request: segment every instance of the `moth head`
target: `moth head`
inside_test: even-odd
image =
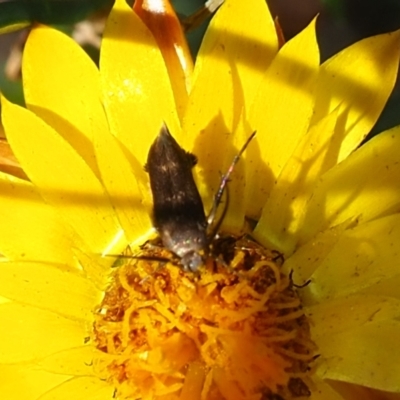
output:
[[[195,225],[186,225],[184,229],[174,230],[164,229],[160,234],[164,246],[170,250],[180,258],[182,266],[187,270],[196,271],[204,262],[204,256],[206,255],[208,247],[208,239],[204,227]]]
[[[181,263],[185,271],[191,270],[189,271],[196,272],[199,268],[200,266],[204,264],[204,255],[202,256],[199,252],[193,251],[190,252],[185,254],[181,259]]]

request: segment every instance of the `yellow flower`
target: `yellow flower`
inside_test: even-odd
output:
[[[253,129],[258,133],[238,165],[229,188],[229,209],[220,230],[238,235],[246,220],[256,224],[252,234],[265,248],[280,252],[286,257],[281,271],[266,257],[274,276],[261,275],[260,279],[278,281],[292,294],[291,279],[279,274],[292,271],[294,283],[311,282],[291,299],[295,310],[301,301],[319,357],[309,364],[314,374],[307,384],[313,399],[382,398],[400,393],[400,350],[398,245],[400,241],[400,128],[391,129],[357,148],[378,117],[394,85],[399,57],[399,33],[386,34],[361,41],[320,65],[314,22],[279,50],[274,26],[264,0],[226,0],[209,27],[192,74],[186,52],[180,46],[182,70],[167,69],[162,53],[150,31],[123,1],[119,0],[111,13],[103,39],[99,71],[72,39],[43,25],[33,29],[26,44],[23,63],[24,90],[27,110],[2,99],[2,116],[8,141],[30,181],[2,174],[0,253],[5,257],[0,269],[1,320],[0,355],[1,396],[8,399],[110,398],[139,390],[135,398],[212,398],[243,399],[243,387],[250,381],[253,391],[261,382],[252,382],[258,371],[270,368],[272,374],[262,377],[262,389],[280,386],[288,357],[256,359],[257,370],[236,378],[237,388],[227,379],[228,363],[215,365],[197,356],[196,331],[153,346],[150,359],[142,352],[134,356],[138,388],[128,387],[127,370],[115,365],[115,357],[103,350],[117,343],[92,331],[103,313],[107,315],[110,297],[122,310],[125,293],[144,295],[139,290],[153,290],[161,301],[146,305],[158,311],[159,322],[174,321],[165,305],[173,298],[157,278],[169,277],[185,308],[197,296],[197,312],[214,312],[218,305],[202,294],[226,275],[205,273],[197,280],[170,263],[145,281],[130,282],[130,264],[111,269],[113,258],[99,257],[143,244],[151,227],[151,198],[144,166],[151,144],[164,121],[182,147],[198,155],[197,182],[207,211],[219,184],[219,171],[224,171]],[[257,338],[248,331],[248,341],[234,341],[234,335],[219,335],[223,349],[236,349],[232,354],[216,353],[215,358],[247,364],[257,352]],[[228,304],[244,286],[254,305],[260,293],[253,289],[260,281],[256,274],[254,286],[241,282],[230,291],[228,283],[220,293]],[[163,393],[151,391],[162,384],[158,373],[166,357],[177,362]],[[240,265],[240,253],[264,251],[249,242],[233,258]],[[110,284],[110,274],[125,290],[103,292]],[[127,325],[121,337],[128,341],[138,338]],[[139,259],[134,268],[147,270],[149,263]],[[198,387],[190,386],[198,375],[207,376]],[[227,318],[239,317],[236,309],[224,311]],[[161,331],[146,332],[154,343]],[[206,326],[205,332],[220,329],[224,326]],[[191,362],[185,382],[184,362]],[[255,391],[244,398],[262,398]],[[282,398],[267,391],[264,398]],[[166,61],[169,46],[161,45]],[[302,392],[292,388],[291,395]]]

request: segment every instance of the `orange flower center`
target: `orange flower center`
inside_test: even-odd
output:
[[[99,370],[116,388],[117,398],[183,399],[287,399],[310,395],[307,383],[310,368],[308,363],[313,362],[315,347],[310,338],[308,324],[301,307],[300,300],[290,278],[281,273],[282,257],[266,250],[250,239],[229,236],[214,240],[212,247],[213,256],[209,257],[199,273],[186,272],[174,263],[150,260],[156,257],[171,257],[167,250],[146,245],[142,251],[145,258],[129,259],[113,273],[111,283],[95,316],[94,341],[102,356],[95,364]]]

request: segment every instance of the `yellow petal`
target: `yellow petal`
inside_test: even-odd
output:
[[[73,250],[74,255],[86,277],[99,291],[103,291],[108,283],[110,269],[115,261],[115,257],[104,257],[100,254],[87,253],[86,251],[82,251],[79,247],[74,247]],[[111,250],[104,254],[121,254],[126,248],[126,243],[125,246]]]
[[[383,321],[361,326],[336,335],[329,335],[329,339],[319,344],[319,349],[325,360],[324,364],[317,373],[323,378],[344,381],[391,392],[400,392],[400,362],[400,348],[397,344],[400,336],[400,321]]]
[[[302,137],[292,155],[288,160],[277,180],[265,205],[259,222],[254,232],[255,238],[265,246],[278,250],[287,255],[292,253],[297,241],[296,232],[304,216],[304,211],[315,183],[322,173],[336,164],[337,141],[332,140],[337,119],[337,112],[333,112],[313,126],[308,134]]]
[[[92,317],[91,312],[100,301],[101,291],[95,288],[89,280],[70,271],[64,266],[57,267],[49,264],[39,263],[17,262],[5,262],[0,265],[0,294],[10,299],[61,315],[74,320],[78,320],[91,321]]]
[[[141,165],[145,164],[150,146],[159,131],[164,120],[172,133],[180,130],[173,94],[163,57],[152,34],[136,14],[127,5],[124,0],[117,0],[109,17],[102,42],[100,65],[101,80],[104,104],[111,132],[120,139],[123,143],[139,161]]]
[[[394,320],[400,317],[400,300],[384,296],[376,296],[356,294],[323,302],[319,304],[305,308],[305,313],[312,321],[312,335],[313,339],[319,347],[320,343],[323,347],[329,346],[330,336],[349,331],[358,327],[389,320]]]
[[[88,344],[86,345],[78,346],[64,350],[58,351],[47,356],[42,355],[38,364],[42,370],[57,374],[77,376],[94,376],[95,372],[92,364],[97,352],[92,344]],[[82,340],[86,340],[85,336]]]
[[[320,379],[316,376],[312,378],[314,383],[315,381],[315,385],[316,386],[311,389],[312,392],[310,398],[309,396],[309,400],[345,400],[338,392],[333,389],[329,383],[325,381]]]
[[[0,201],[0,238],[0,252],[10,260],[18,260],[44,261],[58,263],[65,263],[69,265],[74,265],[71,249],[73,243],[71,233],[59,218],[54,209],[45,203],[38,193],[34,185],[29,182],[0,173],[1,196]]]
[[[230,178],[225,195],[222,199],[220,207],[221,214],[225,206],[228,206],[221,225],[220,230],[223,231],[240,234],[243,229],[243,225],[245,221],[246,199],[244,195],[248,183],[246,181],[247,169],[251,161],[247,155],[247,148],[246,148],[239,161],[234,167],[234,170]],[[250,134],[242,117],[232,140],[233,141],[235,156],[236,156],[250,135]],[[219,176],[227,173],[228,166],[221,171],[219,171]],[[254,139],[247,145],[250,146],[254,145]],[[231,163],[234,157],[230,161]]]
[[[191,82],[193,67],[193,62],[188,45],[179,20],[169,0],[135,0],[133,7],[134,11],[139,15],[146,25],[152,32],[163,55],[170,79],[179,116],[182,117],[187,104],[188,94],[191,88]]]
[[[0,34],[10,33],[30,26],[31,25],[31,21],[27,20],[26,21],[22,21],[14,23],[10,25],[4,26],[0,28]]]
[[[2,296],[0,296],[0,304],[4,304],[12,302],[11,301],[11,300]]]
[[[207,58],[207,62],[195,65],[195,79],[193,88],[190,94],[187,108],[183,123],[184,138],[176,138],[184,149],[190,149],[198,158],[201,176],[198,186],[204,201],[207,210],[210,206],[219,184],[220,172],[225,170],[223,166],[227,164],[235,153],[232,143],[233,121],[234,114],[232,74],[228,62],[221,55],[217,57]],[[209,100],[216,96],[218,92],[218,105]],[[223,150],[218,152],[219,157],[215,157],[215,149]]]
[[[248,123],[244,132],[242,127],[237,128],[243,107],[247,107],[253,97],[264,72],[277,50],[277,41],[274,27],[265,3],[258,0],[253,0],[248,2],[226,1],[211,22],[204,39],[196,61],[193,80],[193,85],[183,123],[184,138],[180,141],[185,149],[194,143],[192,149],[198,158],[201,171],[198,185],[204,201],[206,209],[210,209],[213,198],[218,188],[221,174],[225,173],[234,156],[251,133]],[[232,218],[235,210],[234,206],[224,225],[236,229],[242,218],[240,214],[234,223]],[[245,18],[248,23],[245,28],[239,19]],[[219,149],[219,157],[215,157],[215,149]],[[209,99],[217,99],[216,102]]]
[[[100,136],[95,138],[95,148],[102,181],[106,188],[119,220],[129,242],[133,242],[139,236],[151,228],[151,220],[149,214],[151,201],[148,186],[148,178],[143,168],[136,159],[132,156],[129,163],[116,138],[109,134]]]
[[[364,293],[370,295],[384,295],[393,297],[400,298],[400,294],[399,290],[400,284],[400,272],[388,277],[375,284],[360,291],[360,293]],[[396,265],[396,262],[393,263]]]
[[[38,399],[43,393],[69,379],[70,377],[68,376],[51,373],[41,370],[34,364],[16,364],[8,365],[0,364],[1,388],[1,397],[8,400],[27,400]]]
[[[400,243],[400,213],[390,216],[381,218],[345,231],[332,249],[322,261],[312,276],[310,285],[302,290],[302,296],[306,304],[318,303],[324,300],[355,293],[390,279],[399,275],[398,266],[398,243]]]
[[[2,331],[0,345],[0,363],[16,363],[30,361],[56,353],[63,350],[82,345],[85,337],[85,325],[81,322],[73,321],[51,312],[12,302],[7,304],[0,305],[0,310],[2,322]]]
[[[96,377],[76,377],[71,379],[48,391],[40,397],[40,400],[72,400],[70,399],[79,400],[107,400],[113,398],[114,388],[103,381]]]
[[[319,64],[319,53],[315,35],[315,20],[301,33],[284,45],[277,55],[267,71],[256,95],[250,111],[249,121],[252,128],[257,131],[256,141],[260,147],[249,150],[248,155],[253,161],[248,175],[249,188],[247,212],[250,216],[258,218],[276,179],[302,137],[307,131],[309,122],[312,115],[314,102],[314,90]]]
[[[93,172],[82,158],[49,126],[28,110],[13,104],[2,98],[3,112],[3,121],[8,139],[13,150],[28,176],[39,189],[44,199],[59,210],[67,223],[73,228],[93,252],[100,252],[105,248],[120,229],[119,224],[114,214],[105,190]],[[33,132],[29,136],[25,132]]]
[[[341,104],[341,112],[339,116],[340,123],[338,128],[344,140],[339,153],[339,162],[347,157],[370,131],[378,118],[394,86],[396,80],[400,53],[400,31],[393,33],[380,35],[365,39],[345,49],[327,61],[321,66],[318,79],[315,112],[312,123],[314,124]]]
[[[208,57],[224,57],[230,60],[234,69],[233,73],[237,76],[235,80],[235,95],[243,97],[242,102],[244,109],[247,110],[252,101],[261,79],[271,61],[278,51],[278,42],[274,23],[265,1],[261,0],[249,0],[245,1],[225,0],[225,1],[212,20],[205,34],[197,59],[196,64],[204,62]],[[223,51],[217,51],[218,47]]]
[[[400,126],[375,137],[351,155],[341,163],[333,168],[321,177],[314,190],[307,205],[306,216],[298,234],[300,244],[309,240],[318,232],[356,216],[361,223],[399,210],[400,196],[400,185],[398,184],[400,176],[400,165],[399,161],[400,147]]]
[[[345,382],[328,380],[329,384],[335,390],[342,395],[344,399],[351,399],[374,400],[400,400],[400,394],[392,393],[369,388],[367,387]]]
[[[293,270],[293,280],[296,284],[300,285],[308,280],[314,272],[320,266],[323,261],[330,253],[345,231],[350,227],[355,225],[355,221],[350,219],[338,225],[318,233],[312,240],[299,247],[288,259],[286,259],[282,269],[284,273],[289,274]]]
[[[94,136],[108,130],[108,127],[103,107],[100,101],[100,89],[99,72],[94,63],[75,41],[57,30],[43,26],[32,28],[24,49],[23,68],[24,94],[27,106],[31,110],[53,128],[67,140],[91,167],[93,171],[97,171],[93,148],[91,142]]]

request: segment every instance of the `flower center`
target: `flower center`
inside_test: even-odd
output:
[[[94,342],[101,355],[95,363],[98,372],[116,387],[117,398],[126,399],[146,398],[191,399],[288,399],[311,395],[307,386],[310,364],[314,359],[315,346],[310,338],[309,326],[301,306],[301,302],[290,278],[281,273],[282,256],[264,249],[249,238],[228,236],[213,240],[212,254],[197,274],[187,272],[172,262],[161,262],[158,258],[171,256],[166,250],[145,245],[143,252],[145,258],[125,259],[125,263],[113,272],[111,283],[95,315]]]

